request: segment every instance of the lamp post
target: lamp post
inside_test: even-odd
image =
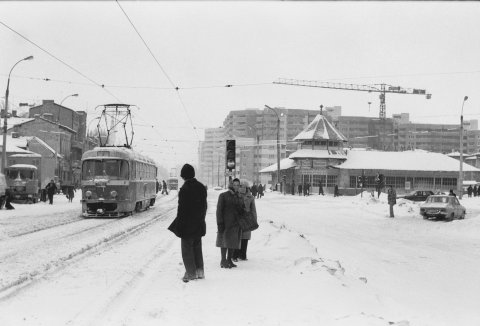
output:
[[[279,136],[280,122],[280,118],[277,112],[272,108],[266,105],[265,106],[266,108],[273,111],[275,114],[277,118],[277,133],[276,137],[277,149],[277,186],[280,182],[280,147]]]
[[[61,106],[65,100],[70,97],[77,97],[80,95],[76,93],[77,94],[72,94],[65,97],[60,103]]]
[[[463,102],[462,103],[462,107],[460,121],[460,163],[459,176],[458,189],[459,195],[459,199],[462,199],[463,195],[463,110],[465,101],[468,99],[468,96],[464,96]]]
[[[1,161],[2,169],[2,173],[6,172],[5,171],[6,159],[6,141],[7,129],[8,107],[8,101],[9,91],[10,77],[12,72],[16,65],[23,61],[29,60],[33,60],[33,56],[29,56],[16,62],[9,72],[6,91],[5,96],[5,103],[4,116],[3,137],[2,156]]]

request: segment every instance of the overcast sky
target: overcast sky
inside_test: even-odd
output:
[[[135,136],[134,145],[168,168],[186,162],[197,163],[197,141],[203,139],[203,128],[221,126],[229,111],[268,106],[316,110],[320,106],[342,106],[342,115],[379,117],[378,93],[273,85],[273,81],[279,77],[360,84],[375,84],[384,83],[410,88],[421,88],[432,94],[432,100],[419,95],[387,94],[386,115],[408,111],[413,122],[458,123],[464,95],[470,96],[464,107],[465,119],[480,119],[480,3],[476,2],[231,2],[182,2],[124,1],[86,2],[1,2],[0,7],[0,89],[5,90],[8,73],[15,62],[32,54],[34,61],[21,62],[14,70],[10,88],[10,101],[15,107],[19,102],[40,103],[42,99],[52,99],[58,103],[69,94],[78,93],[79,97],[68,98],[63,104],[71,109],[88,111],[90,120],[96,116],[95,107],[101,104],[121,102],[137,105],[140,110],[134,110]],[[70,68],[9,29],[5,24],[76,70]],[[122,7],[155,57],[149,51],[123,12]]]

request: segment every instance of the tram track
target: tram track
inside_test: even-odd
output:
[[[0,270],[1,274],[7,275],[9,268],[9,260],[11,265],[17,264],[19,260],[25,262],[31,258],[35,260],[39,250],[45,249],[44,256],[49,257],[38,262],[32,266],[27,265],[20,275],[13,276],[8,274],[8,280],[0,279],[0,301],[5,300],[15,295],[23,289],[34,283],[46,275],[64,268],[77,261],[97,252],[103,248],[117,242],[135,235],[157,222],[165,220],[175,214],[176,206],[172,204],[173,198],[162,204],[170,204],[166,207],[159,211],[155,210],[148,210],[130,217],[126,224],[113,231],[103,229],[106,225],[111,224],[120,225],[125,219],[118,219],[90,227],[84,230],[77,230],[68,235],[64,235],[51,239],[39,238],[29,244],[27,240],[22,246],[28,245],[33,246],[35,250],[27,250],[27,252],[19,250],[8,255],[4,255],[0,258],[4,272]],[[99,234],[95,235],[92,240],[84,241],[84,238],[76,239],[80,234],[92,234],[92,230],[98,230]],[[69,241],[77,243],[69,244],[69,249],[58,254],[55,250]],[[50,250],[58,256],[50,260],[49,254]]]

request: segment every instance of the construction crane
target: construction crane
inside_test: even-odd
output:
[[[398,86],[394,86],[382,83],[383,84],[364,85],[339,83],[325,82],[302,80],[280,78],[272,83],[279,84],[296,86],[311,87],[335,89],[346,90],[370,92],[376,92],[380,93],[379,97],[380,101],[380,107],[379,118],[383,120],[386,118],[386,93],[406,94],[417,95],[425,95],[427,100],[431,98],[431,94],[427,93],[425,89],[419,89],[405,88]]]

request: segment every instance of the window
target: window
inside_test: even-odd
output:
[[[108,159],[106,160],[87,160],[83,162],[82,171],[82,179],[85,180],[96,178],[121,179],[128,179],[129,172],[128,162],[124,160],[112,160]]]
[[[357,187],[357,177],[355,176],[350,176],[350,188],[354,188]]]

